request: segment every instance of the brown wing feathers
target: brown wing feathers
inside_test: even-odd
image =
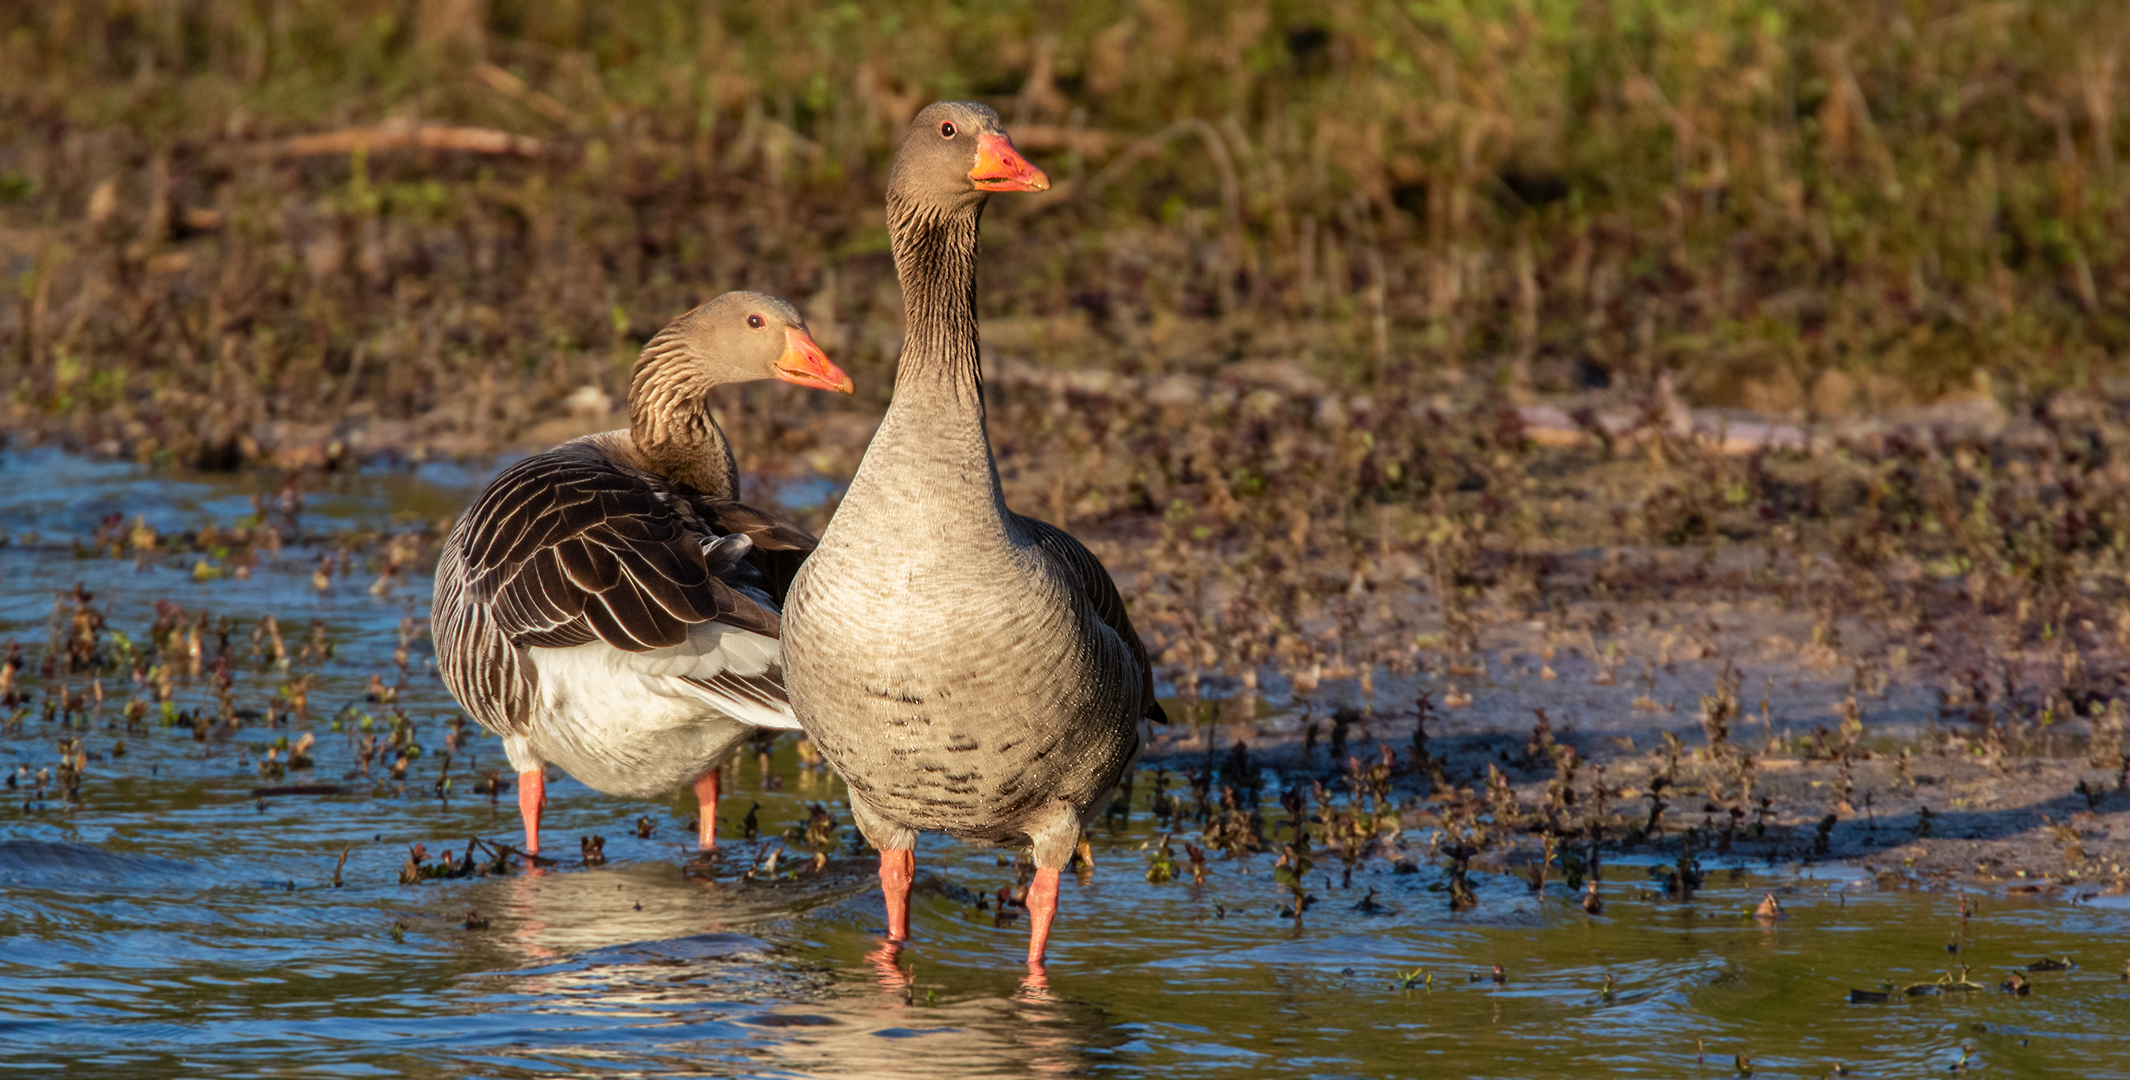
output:
[[[746,559],[762,576],[764,586],[774,602],[781,606],[799,567],[816,546],[817,540],[804,530],[774,515],[735,501],[723,500],[698,502],[697,508],[720,534],[744,533],[754,544]]]
[[[682,680],[731,699],[747,702],[771,712],[781,711],[786,707],[781,668],[773,666],[766,672],[752,676],[736,675],[728,671],[706,678],[690,677]]]
[[[464,531],[468,598],[488,607],[499,628],[518,645],[568,647],[597,639],[629,652],[682,644],[692,625],[712,620],[774,636],[779,620],[711,574],[702,552],[702,538],[716,534],[688,502],[641,473],[612,464],[590,452],[559,451],[530,459],[505,471],[469,512]]]
[[[522,733],[530,710],[533,685],[531,673],[524,670],[519,650],[495,628],[488,607],[467,601],[463,565],[457,554],[447,552],[438,569],[436,610],[440,617],[434,630],[440,672],[454,695],[485,726],[500,733]]]
[[[1061,529],[1040,520],[1022,515],[1012,515],[1042,551],[1078,583],[1098,618],[1121,638],[1136,662],[1142,683],[1142,692],[1145,703],[1143,718],[1164,723],[1169,719],[1156,698],[1150,658],[1128,615],[1122,597],[1103,564],[1076,539]]]

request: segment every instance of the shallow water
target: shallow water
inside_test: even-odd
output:
[[[609,798],[560,777],[550,785],[550,854],[574,856],[576,837],[602,835],[607,864],[399,885],[410,844],[462,853],[470,836],[517,841],[515,799],[472,795],[475,779],[504,762],[494,738],[473,738],[439,782],[450,704],[416,640],[401,700],[425,751],[395,783],[381,764],[351,778],[363,716],[379,731],[389,707],[364,698],[373,674],[393,685],[403,620],[426,614],[427,579],[405,574],[376,590],[378,545],[353,546],[352,571],[315,589],[311,573],[353,528],[392,530],[449,515],[486,474],[446,464],[337,477],[305,498],[296,542],[239,581],[213,552],[116,559],[81,551],[110,513],[171,533],[238,522],[279,485],[275,476],[175,476],[35,450],[0,455],[0,636],[26,645],[25,709],[0,739],[0,767],[17,775],[0,819],[0,1065],[91,1075],[551,1075],[948,1076],[1103,1073],[1190,1076],[1734,1076],[1733,1054],[1751,1057],[1756,1076],[1945,1074],[1967,1054],[1969,1070],[2010,1076],[2130,1077],[2130,910],[1987,895],[1964,923],[1954,894],[1881,889],[1868,875],[1835,867],[1758,866],[1714,873],[1693,902],[1667,901],[1642,865],[1609,863],[1604,916],[1587,916],[1558,882],[1539,898],[1518,878],[1478,874],[1479,907],[1451,915],[1437,868],[1401,875],[1365,862],[1345,887],[1334,863],[1301,923],[1279,916],[1270,855],[1213,860],[1205,884],[1146,882],[1152,784],[1140,782],[1130,818],[1092,836],[1096,870],[1067,884],[1046,989],[1024,985],[1025,928],[972,905],[1015,879],[1000,853],[929,838],[920,846],[916,943],[885,966],[871,856],[854,850],[835,778],[803,768],[790,741],[736,763],[724,810],[728,839],[714,863],[696,860],[686,800],[652,804]],[[234,701],[255,709],[292,676],[311,673],[309,717],[201,740],[151,713],[144,731],[122,731],[130,678],[107,673],[103,707],[47,721],[40,665],[57,594],[82,582],[113,629],[144,641],[159,599],[229,620]],[[320,623],[334,655],[283,670],[251,651],[251,629],[270,612],[294,652]],[[1962,962],[1987,990],[1851,1005],[1849,990],[1932,981]],[[90,754],[77,806],[33,778],[76,735]],[[262,779],[259,761],[276,738],[316,734],[315,768]],[[835,843],[819,872],[797,838],[812,802],[839,813]],[[1997,990],[2007,971],[2044,956],[2072,957],[2075,970],[2034,974],[2029,997]],[[205,675],[176,682],[174,707],[212,711]],[[1773,890],[1788,917],[1766,925],[1744,914]],[[332,784],[341,793],[255,796],[258,788]],[[738,835],[753,804],[763,840]],[[1380,912],[1356,910],[1371,887]]]

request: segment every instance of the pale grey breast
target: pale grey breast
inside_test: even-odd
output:
[[[1022,836],[1026,817],[1052,798],[1087,806],[1104,796],[1137,750],[1136,721],[1143,709],[1130,651],[1032,542],[1017,535],[998,545],[957,543],[949,551],[920,546],[887,560],[876,547],[866,553],[863,567],[829,545],[816,552],[793,586],[785,652],[792,677],[835,714],[832,722],[809,725],[809,731],[849,783],[879,813],[908,826],[975,839],[1004,840]]]

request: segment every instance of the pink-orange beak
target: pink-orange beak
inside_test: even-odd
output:
[[[978,136],[977,162],[968,175],[978,189],[988,191],[1044,191],[1051,187],[1047,175],[1020,155],[1006,135],[986,133]]]
[[[832,362],[804,330],[789,326],[786,331],[787,348],[774,367],[777,379],[808,387],[836,391],[848,394],[855,390],[851,378]]]

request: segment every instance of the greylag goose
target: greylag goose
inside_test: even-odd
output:
[[[1147,656],[1108,572],[1088,550],[1061,529],[1007,510],[986,432],[974,298],[980,215],[990,192],[1045,190],[1048,178],[1018,155],[991,108],[949,101],[925,108],[913,121],[891,169],[887,200],[892,247],[905,302],[906,334],[893,401],[819,546],[798,572],[784,609],[786,691],[801,725],[846,782],[856,825],[879,852],[890,942],[906,939],[915,837],[921,830],[1005,845],[1032,845],[1037,872],[1025,899],[1031,917],[1030,966],[1040,968],[1057,905],[1060,872],[1076,848],[1084,823],[1103,808],[1140,749],[1139,721],[1162,718]]]
[[[699,844],[714,847],[719,762],[734,744],[755,728],[796,728],[780,682],[779,605],[795,571],[815,542],[805,531],[736,501],[738,477],[732,451],[708,407],[707,393],[718,385],[767,378],[849,393],[853,383],[817,347],[796,310],[775,297],[734,291],[696,308],[663,329],[643,349],[632,376],[629,429],[584,436],[510,466],[488,485],[447,538],[437,572],[431,625],[439,668],[449,690],[480,724],[499,735],[517,772],[527,854],[538,853],[546,765],[555,764],[595,790],[651,798],[692,782],[700,803]]]

